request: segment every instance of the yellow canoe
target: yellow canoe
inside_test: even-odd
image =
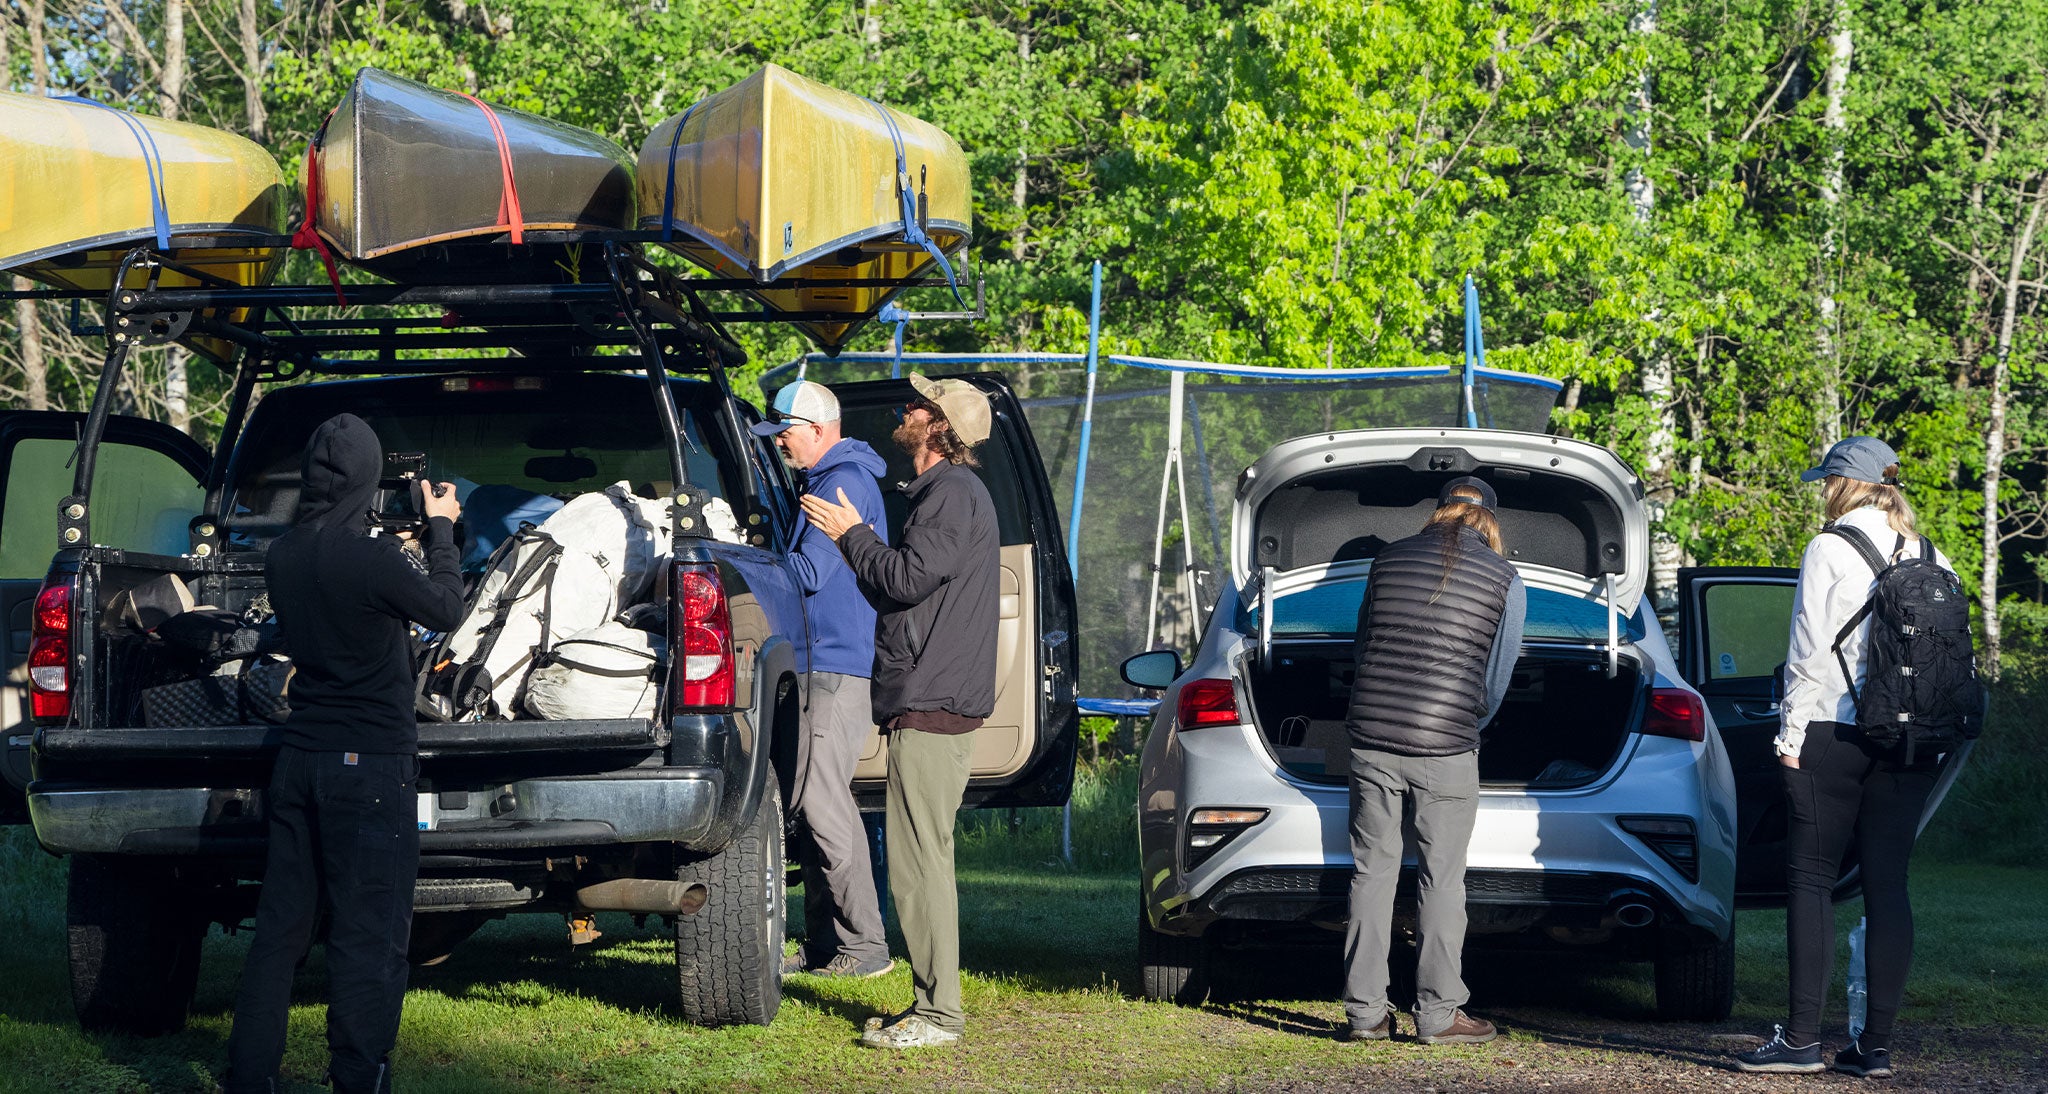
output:
[[[247,139],[218,129],[115,110],[87,103],[0,92],[0,267],[63,289],[109,290],[121,259],[135,245],[158,243],[160,231],[170,246],[155,248],[177,262],[241,286],[269,283],[282,260],[288,196],[278,164],[267,151]],[[229,346],[194,338],[187,344],[217,359],[227,359]],[[195,280],[166,269],[158,282],[165,287],[190,287]],[[138,271],[129,283],[143,284]]]
[[[836,350],[908,280],[938,271],[938,261],[927,248],[906,239],[903,193],[938,251],[951,256],[966,247],[971,231],[971,184],[965,155],[954,138],[933,125],[771,65],[656,126],[640,150],[637,171],[641,229],[673,231],[672,248],[720,276],[750,279],[764,286],[751,292],[774,313],[829,313],[833,318],[797,320],[797,324],[827,349]],[[858,288],[773,288],[784,278],[883,280],[890,285]]]
[[[502,236],[522,244],[525,231],[630,230],[635,222],[634,188],[628,153],[614,142],[589,130],[438,89],[373,68],[364,68],[325,127],[314,149],[315,168],[308,182],[318,230],[342,256],[397,281],[527,280],[564,262],[559,244],[516,253],[479,245]]]

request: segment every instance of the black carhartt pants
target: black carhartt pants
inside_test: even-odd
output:
[[[279,750],[267,799],[269,845],[255,931],[236,1002],[225,1087],[232,1092],[273,1090],[284,1049],[294,969],[311,944],[317,914],[324,903],[330,916],[326,946],[329,993],[327,1022],[331,1075],[336,1092],[389,1090],[389,1053],[395,1041],[408,972],[407,953],[419,847],[416,805],[417,757],[412,755],[304,751],[287,745]]]
[[[1790,974],[1790,1007],[1786,1038],[1793,1045],[1818,1041],[1824,997],[1831,977],[1836,945],[1832,893],[1852,839],[1858,852],[1867,924],[1865,941],[1868,1017],[1860,1042],[1868,1048],[1887,1047],[1911,962],[1914,926],[1908,895],[1908,864],[1921,814],[1936,781],[1934,758],[1910,768],[1869,752],[1857,728],[1829,721],[1810,724],[1801,751],[1799,768],[1782,768],[1791,815],[1787,843],[1787,933]]]

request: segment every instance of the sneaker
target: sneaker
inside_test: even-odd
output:
[[[1885,1079],[1893,1076],[1888,1050],[1882,1047],[1865,1050],[1861,1047],[1859,1042],[1852,1041],[1850,1045],[1840,1050],[1835,1057],[1833,1069],[1860,1077]]]
[[[961,1041],[961,1033],[944,1030],[922,1017],[914,1014],[905,1017],[896,1023],[866,1030],[859,1039],[864,1047],[883,1049],[908,1049],[949,1046]]]
[[[1782,1026],[1774,1026],[1774,1035],[1769,1042],[1750,1052],[1739,1054],[1735,1059],[1735,1069],[1745,1072],[1760,1073],[1817,1073],[1826,1070],[1820,1043],[1816,1042],[1803,1046],[1794,1046],[1788,1043]]]
[[[1442,1030],[1429,1034],[1418,1033],[1417,1042],[1427,1045],[1446,1043],[1463,1044],[1477,1044],[1490,1042],[1497,1037],[1497,1028],[1489,1021],[1470,1017],[1461,1010],[1454,1010],[1451,1023]]]
[[[784,977],[803,974],[809,971],[804,952],[801,949],[785,956],[780,966],[780,975]]]
[[[896,966],[894,960],[886,955],[863,962],[849,954],[841,953],[836,955],[822,967],[812,970],[813,975],[831,978],[876,978],[889,974]]]
[[[1369,1027],[1360,1026],[1354,1023],[1348,1026],[1344,1039],[1351,1042],[1384,1041],[1391,1039],[1393,1028],[1393,1019],[1390,1011],[1376,1025]]]

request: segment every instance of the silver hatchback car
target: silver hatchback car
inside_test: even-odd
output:
[[[1123,665],[1128,683],[1165,690],[1141,758],[1139,809],[1142,874],[1139,934],[1144,987],[1151,997],[1197,1003],[1263,946],[1307,936],[1342,937],[1350,878],[1347,709],[1356,619],[1373,559],[1382,547],[1421,529],[1445,480],[1475,474],[1494,484],[1506,550],[1529,589],[1526,636],[1508,698],[1481,738],[1481,805],[1468,856],[1469,944],[1565,949],[1654,964],[1659,1015],[1708,1021],[1728,1015],[1733,999],[1738,826],[1736,776],[1702,694],[1686,679],[1644,594],[1651,556],[1641,482],[1609,449],[1553,436],[1478,429],[1394,429],[1327,433],[1280,443],[1244,472],[1237,485],[1229,573],[1192,665],[1168,651],[1140,654]],[[1782,657],[1792,572],[1755,569],[1763,610],[1728,628],[1715,664],[1730,679],[1769,679]],[[1409,854],[1396,916],[1413,917],[1413,855]],[[1755,719],[1753,733],[1775,734],[1775,720]]]

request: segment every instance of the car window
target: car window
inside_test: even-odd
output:
[[[1275,604],[1274,635],[1355,636],[1358,613],[1367,583],[1362,578],[1312,586],[1280,596]],[[1529,587],[1524,638],[1594,642],[1605,642],[1608,632],[1608,613],[1604,604],[1550,590]],[[1646,634],[1641,616],[1633,613],[1619,621],[1619,632],[1625,641],[1640,641]],[[1259,610],[1255,602],[1240,613],[1239,630],[1244,633],[1256,633],[1259,627]]]
[[[1017,454],[1011,450],[1007,433],[999,427],[989,441],[974,450],[981,466],[976,470],[991,496],[997,514],[1000,543],[1005,546],[1033,544],[1030,501],[1026,490],[1027,478],[1017,470]],[[900,404],[881,407],[842,406],[842,430],[844,435],[866,441],[888,464],[881,483],[890,530],[900,529],[908,511],[907,499],[893,487],[898,483],[907,483],[917,476],[909,458],[891,438],[899,423]]]
[[[92,492],[91,532],[96,544],[159,554],[182,554],[189,546],[188,526],[203,504],[203,492],[188,471],[167,455],[138,446],[104,442],[98,449]],[[71,462],[76,445],[71,439],[24,437],[9,452],[6,494],[0,505],[0,581],[43,577],[57,548],[57,507],[74,483]]]
[[[1788,583],[1756,583],[1714,582],[1701,591],[1701,634],[1707,679],[1717,681],[1768,677],[1787,659],[1790,621],[1794,605],[1795,587]]]
[[[413,400],[390,398],[390,389],[363,388],[374,399],[352,409],[372,427],[387,452],[423,452],[433,480],[455,482],[464,495],[485,486],[502,495],[568,499],[624,481],[641,497],[663,497],[674,488],[659,421],[641,386],[618,400],[525,392]],[[234,516],[228,522],[238,546],[265,542],[289,528],[299,495],[301,451],[313,428],[327,416],[348,409],[344,390],[305,420],[252,433],[237,462]],[[709,418],[714,404],[685,400],[686,391],[677,391],[686,475],[718,499],[737,497],[735,462],[726,453],[727,443]]]

